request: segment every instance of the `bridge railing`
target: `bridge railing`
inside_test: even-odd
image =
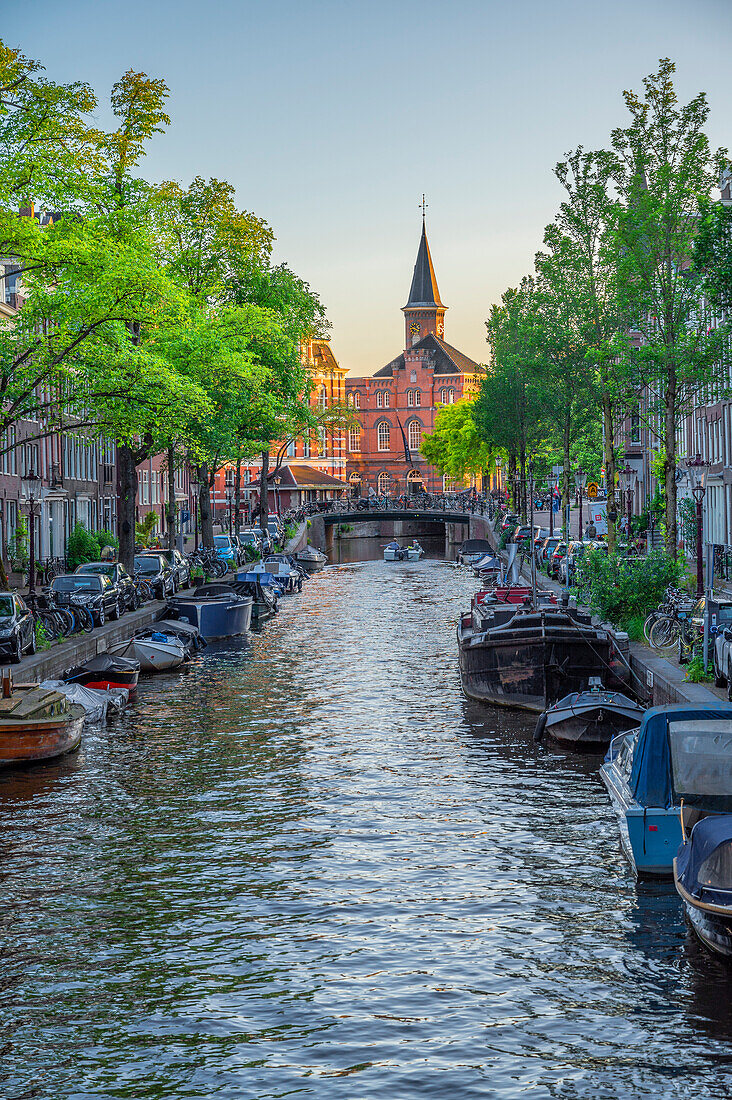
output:
[[[360,498],[350,497],[327,501],[313,501],[296,510],[291,510],[284,518],[300,521],[310,516],[322,514],[369,512],[412,511],[423,513],[428,511],[436,513],[459,512],[486,516],[493,520],[499,504],[493,499],[480,496],[432,493],[430,494],[413,494],[395,497],[387,495],[372,495]]]

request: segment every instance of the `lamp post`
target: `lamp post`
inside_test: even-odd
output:
[[[632,500],[632,488],[633,468],[626,462],[625,466],[618,471],[624,479],[626,490],[626,504],[628,554],[630,552],[631,540]]]
[[[575,484],[579,497],[579,526],[578,533],[580,542],[582,541],[583,531],[583,491],[587,478],[586,472],[579,466],[574,475]]]
[[[704,594],[703,561],[703,514],[702,509],[706,488],[704,483],[705,477],[709,465],[698,453],[693,459],[686,461],[687,468],[690,472],[692,481],[692,491],[696,504],[696,564],[697,578],[696,595],[700,599]]]
[[[280,493],[279,489],[282,479],[279,474],[274,477],[276,501],[277,514],[280,515],[281,511],[280,497]]]
[[[194,549],[197,553],[199,546],[198,521],[199,496],[200,490],[200,480],[197,474],[193,473],[189,480],[190,487],[193,495],[194,509]]]
[[[554,506],[553,508],[554,501],[555,479],[553,475],[548,479],[549,495],[549,533],[550,539],[554,534],[553,524]]]
[[[28,603],[32,610],[35,610],[36,593],[35,588],[36,577],[35,542],[35,502],[41,495],[41,479],[32,468],[29,472],[21,478],[21,489],[28,504],[29,514],[29,578]]]
[[[501,475],[502,459],[500,454],[497,455],[495,460],[496,476],[496,489],[499,493],[501,489]]]

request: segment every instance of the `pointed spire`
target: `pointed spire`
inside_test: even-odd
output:
[[[423,218],[422,233],[413,276],[408,302],[404,308],[419,306],[442,306],[426,234],[426,228],[423,210]]]

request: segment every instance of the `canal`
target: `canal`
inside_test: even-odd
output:
[[[732,1052],[732,988],[728,971],[692,940],[671,885],[636,886],[618,849],[616,826],[597,773],[598,763],[532,745],[533,722],[467,702],[460,693],[453,625],[473,586],[471,575],[434,559],[415,564],[346,563],[318,575],[250,642],[213,645],[182,673],[147,682],[124,720],[87,734],[80,752],[57,765],[5,774],[0,781],[2,876],[0,1097],[20,1098],[311,1098],[337,1100],[500,1097],[707,1097],[727,1095]],[[343,545],[342,558],[363,552]]]

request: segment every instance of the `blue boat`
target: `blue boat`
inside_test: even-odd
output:
[[[169,601],[170,616],[195,626],[207,641],[246,633],[250,629],[251,623],[253,601],[251,596],[240,596],[231,591],[225,592],[225,586],[221,586],[221,594],[206,594],[197,591],[192,597],[177,597]]]
[[[732,959],[732,814],[708,816],[698,821],[684,841],[674,861],[674,878],[676,889],[683,901],[688,918],[699,939],[710,949],[728,960]],[[727,755],[727,770],[729,774],[730,759]],[[728,750],[732,746],[728,737]]]
[[[618,818],[623,849],[638,877],[670,877],[673,873],[673,860],[682,841],[680,810],[686,787],[681,769],[692,767],[695,757],[701,765],[710,738],[732,737],[732,704],[719,703],[698,705],[682,704],[653,707],[646,712],[639,729],[617,735],[612,741],[600,773]],[[707,781],[708,789],[698,792],[699,803],[707,811],[715,812],[714,792]]]

